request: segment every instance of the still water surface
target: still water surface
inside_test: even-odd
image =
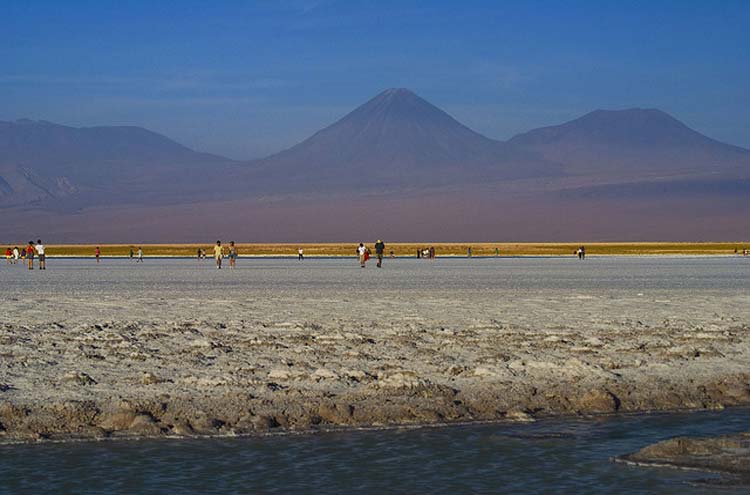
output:
[[[612,462],[610,458],[675,435],[709,435],[747,430],[750,426],[750,409],[735,409],[719,412],[625,416],[602,419],[540,421],[529,425],[474,425],[395,430],[360,431],[229,439],[157,440],[0,446],[0,493],[178,493],[182,494],[239,493],[476,493],[667,494],[748,493],[748,486],[730,489],[695,485],[691,482],[716,476],[708,474],[660,468],[640,468]]]

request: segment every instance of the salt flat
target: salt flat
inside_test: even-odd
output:
[[[148,259],[140,265],[128,260],[50,260],[45,272],[4,265],[0,269],[3,297],[0,307],[0,440],[146,435],[243,434],[269,430],[503,419],[526,420],[547,415],[627,411],[716,408],[750,402],[750,258],[635,258],[599,257],[581,262],[573,258],[385,260],[383,269],[360,269],[355,259],[274,260],[241,258],[235,271],[214,269],[213,261]]]

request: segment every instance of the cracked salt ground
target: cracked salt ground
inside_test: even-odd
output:
[[[522,421],[553,415],[677,409],[716,409],[750,402],[750,264],[734,258],[599,258],[583,264],[566,259],[502,259],[475,263],[470,260],[442,260],[426,265],[416,260],[391,260],[383,270],[361,270],[350,260],[314,260],[301,266],[282,260],[241,260],[236,271],[218,274],[196,260],[158,260],[137,267],[125,260],[109,260],[92,270],[86,260],[52,260],[46,273],[2,269],[5,292],[22,294],[33,280],[36,292],[44,292],[43,303],[10,298],[0,306],[0,441],[47,439],[262,433],[270,429],[306,430],[318,428],[507,419]]]

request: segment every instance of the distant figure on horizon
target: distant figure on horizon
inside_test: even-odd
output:
[[[143,251],[141,247],[139,245],[137,253],[137,257],[136,262],[143,262]]]
[[[581,260],[584,260],[585,258],[585,248],[584,246],[580,246],[577,251],[578,258]]]
[[[393,250],[391,250],[390,253],[390,258],[393,259],[395,258],[395,255]]]
[[[301,247],[299,248],[298,249],[298,261],[303,261],[304,259],[304,252],[302,247]]]
[[[29,241],[28,245],[26,249],[26,257],[28,261],[28,268],[29,270],[33,270],[34,253],[35,253],[34,245],[33,241]]]
[[[95,255],[96,263],[99,263],[100,261],[100,257],[101,253],[100,248],[98,245],[95,249]]]
[[[45,248],[42,243],[41,239],[38,239],[35,249],[38,255],[39,261],[39,270],[46,270],[46,261]]]
[[[418,260],[421,256],[421,249],[417,249],[416,256]]]
[[[238,251],[235,245],[234,241],[230,241],[229,252],[228,254],[229,256],[230,269],[233,270],[234,269],[236,264],[236,260],[238,256]]]
[[[499,248],[496,247],[495,252],[495,256],[498,257],[499,257]]]
[[[132,260],[134,256],[134,251],[132,247],[130,247],[129,254],[129,258]]]
[[[200,260],[202,257],[202,250],[203,249],[199,248],[197,250],[197,258]]]
[[[430,246],[429,251],[429,258],[433,260],[436,258],[436,251],[434,246]]]
[[[357,248],[357,253],[361,268],[365,268],[366,267],[367,255],[367,249],[362,242],[361,242]]]
[[[220,240],[217,240],[216,244],[214,247],[214,256],[216,261],[217,269],[221,269],[222,265],[222,260],[224,255],[224,251]]]
[[[467,250],[467,257],[470,258],[472,257],[472,248],[469,246]]]
[[[13,254],[11,249],[9,246],[6,250],[5,257],[6,255],[6,264],[12,264],[12,258]]]
[[[376,265],[379,269],[380,268],[382,267],[382,263],[385,247],[385,245],[382,240],[378,239],[374,246],[375,248],[377,261]]]

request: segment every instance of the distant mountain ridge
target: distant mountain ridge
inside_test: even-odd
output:
[[[44,121],[22,119],[14,122],[0,121],[0,161],[7,163],[17,163],[36,168],[41,172],[87,173],[92,165],[97,167],[104,161],[138,161],[142,163],[152,163],[167,160],[200,160],[208,158],[224,158],[194,151],[164,136],[140,127],[130,126],[117,126],[71,127]]]
[[[208,164],[229,164],[230,160],[219,156],[196,152],[164,136],[140,127],[128,126],[71,127],[44,121],[22,119],[14,122],[0,121],[0,204],[22,204],[66,200],[78,196],[82,204],[92,204],[126,198],[133,193],[135,202],[142,197],[136,193],[152,187],[151,196],[161,190],[168,195],[174,195],[174,185],[188,186],[180,175],[193,172]]]
[[[747,174],[750,156],[750,150],[719,142],[695,131],[673,117],[660,110],[635,108],[623,110],[597,110],[563,124],[536,129],[510,138],[509,143],[540,153],[546,158],[564,163],[569,174],[627,174],[636,175],[691,174],[732,176]]]
[[[318,233],[323,226],[330,237],[353,228],[376,207],[394,212],[386,223],[396,231],[409,233],[417,224],[440,239],[452,231],[464,236],[476,229],[485,236],[496,227],[538,235],[528,220],[532,217],[558,232],[585,232],[586,224],[576,220],[583,210],[588,217],[619,218],[618,223],[601,222],[599,230],[616,239],[648,232],[671,232],[672,238],[695,233],[694,217],[711,211],[702,233],[729,232],[741,217],[744,199],[750,195],[750,151],[706,137],[668,114],[655,109],[597,110],[563,124],[535,129],[501,142],[481,135],[406,88],[394,88],[382,92],[299,144],[260,160],[238,162],[220,156],[194,151],[164,136],[139,127],[71,127],[43,121],[0,121],[0,209],[10,212],[23,207],[23,215],[5,215],[24,226],[31,210],[45,211],[34,227],[56,229],[63,233],[88,231],[87,218],[95,218],[100,228],[115,232],[121,223],[133,231],[152,233],[152,240],[166,239],[164,232],[193,227],[215,238],[214,224],[225,216],[246,218],[253,210],[262,209],[270,220],[257,220],[252,235],[272,234],[282,227]],[[436,216],[423,206],[426,201],[436,209],[443,201],[450,214]],[[368,208],[351,209],[352,200],[370,201]],[[193,224],[208,208],[212,212],[201,225]],[[632,212],[647,211],[645,216],[629,217],[622,205]],[[12,228],[7,221],[0,228],[0,239]]]

